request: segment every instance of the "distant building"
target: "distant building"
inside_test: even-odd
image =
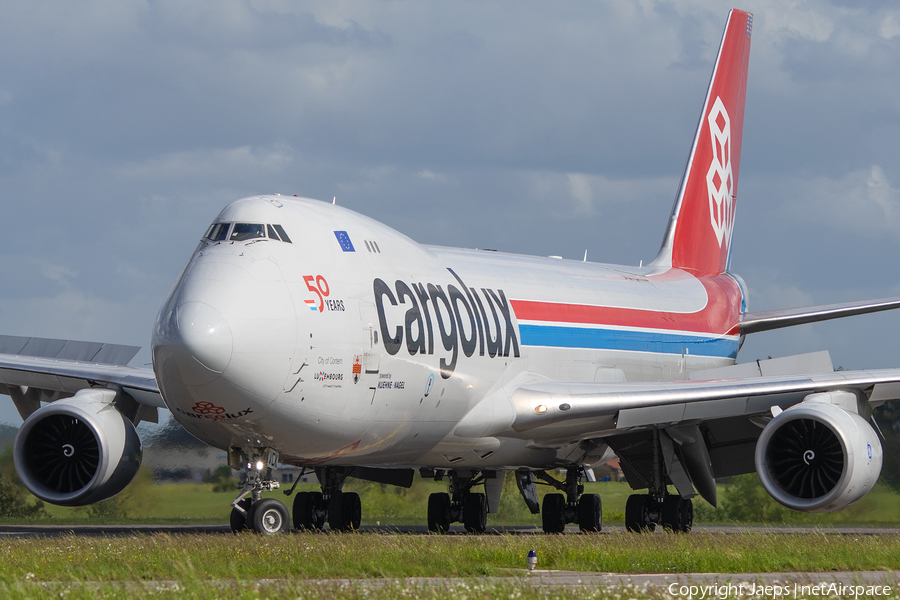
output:
[[[593,468],[594,472],[597,481],[625,481],[625,478],[620,466],[619,459],[615,458],[602,465]]]

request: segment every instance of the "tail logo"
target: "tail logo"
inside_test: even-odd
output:
[[[721,100],[718,96],[707,118],[709,127],[713,157],[707,175],[707,183],[711,224],[720,248],[724,245],[726,249],[730,242],[734,221],[734,209],[733,182],[731,158],[731,137],[730,118]]]

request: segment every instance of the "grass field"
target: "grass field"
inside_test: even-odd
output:
[[[723,573],[882,570],[889,579],[900,567],[900,535],[852,536],[825,533],[830,525],[900,525],[900,497],[882,485],[846,510],[834,514],[806,515],[785,510],[767,496],[752,474],[718,487],[719,511],[696,498],[695,523],[791,524],[823,528],[804,534],[650,534],[450,536],[361,533],[348,534],[302,533],[269,538],[253,535],[136,535],[120,537],[0,538],[0,598],[236,598],[383,599],[403,598],[464,599],[599,598],[622,599],[671,598],[662,588],[638,588],[626,585],[598,588],[541,588],[531,586],[524,570],[527,551],[536,549],[540,569],[585,572]],[[45,505],[46,515],[36,519],[0,519],[0,523],[21,522],[55,524],[226,524],[237,489],[214,493],[212,484],[153,484],[146,471],[119,496],[90,507],[74,509]],[[429,493],[446,490],[446,484],[417,478],[411,490],[351,480],[344,489],[361,494],[364,524],[422,525]],[[529,514],[511,478],[506,481],[499,512],[488,519],[489,525],[540,525],[540,515]],[[605,524],[621,525],[630,488],[625,482],[587,483],[585,491],[602,495]],[[407,579],[415,577],[459,578],[429,585]],[[280,491],[269,493],[290,505],[292,499]],[[298,489],[315,490],[318,486],[302,485]]]
[[[267,538],[251,534],[213,536],[205,535],[163,535],[91,538],[77,537],[0,540],[0,582],[10,598],[58,588],[115,597],[159,596],[178,591],[189,597],[297,597],[297,586],[304,581],[365,578],[458,577],[473,583],[486,576],[522,576],[528,550],[537,551],[539,568],[591,572],[727,573],[850,570],[900,570],[900,535],[844,536],[821,533],[798,535],[770,534],[645,534],[462,536],[304,533]],[[511,580],[506,585],[486,586],[470,597],[513,597],[522,583]],[[309,597],[345,597],[323,588],[304,594]],[[260,590],[259,582],[280,581],[273,589]],[[383,597],[355,593],[348,597]],[[158,582],[151,587],[141,582]],[[435,597],[459,597],[449,594]]]
[[[810,572],[881,570],[889,580],[900,567],[900,535],[834,535],[826,532],[829,525],[895,525],[900,521],[898,496],[881,486],[847,510],[830,515],[805,515],[783,511],[756,488],[752,477],[719,487],[723,512],[715,512],[697,499],[697,522],[722,523],[722,515],[744,514],[734,506],[751,505],[770,517],[768,523],[821,526],[807,534],[653,534],[440,536],[367,533],[297,533],[268,539],[254,535],[177,535],[157,534],[116,537],[0,538],[0,597],[5,598],[247,598],[306,598],[311,600],[420,598],[511,599],[580,598],[627,599],[672,598],[664,589],[622,585],[598,588],[541,588],[531,586],[524,571],[526,554],[533,548],[538,554],[538,568],[589,573],[695,573]],[[71,509],[47,506],[50,517],[28,522],[77,523],[226,523],[235,491],[213,493],[211,484],[154,485],[146,479],[106,504],[115,510]],[[410,490],[354,481],[345,488],[361,493],[366,524],[423,524],[428,493],[445,490],[444,484],[418,479]],[[513,483],[507,482],[499,513],[488,518],[491,525],[540,525],[540,516],[528,513]],[[630,487],[622,482],[588,484],[586,491],[601,494],[606,524],[621,524]],[[407,579],[418,577],[459,578],[429,585]],[[269,495],[291,502],[279,491]],[[893,597],[898,597],[899,587],[893,583]]]
[[[30,573],[35,580],[102,580],[117,581],[162,579],[191,572],[208,579],[263,579],[290,576],[299,578],[472,577],[509,574],[510,570],[524,569],[528,550],[536,549],[540,568],[592,572],[708,572],[731,573],[789,571],[900,570],[900,535],[846,536],[821,533],[799,534],[646,534],[438,536],[434,535],[364,533],[343,534],[302,533],[266,538],[252,534],[230,535],[177,535],[161,534],[91,538],[80,537],[7,539],[0,542],[0,580],[23,580]]]
[[[182,579],[176,582],[131,582],[127,583],[85,582],[60,583],[18,582],[11,584],[0,584],[0,593],[4,599],[40,599],[55,597],[71,600],[93,600],[99,598],[110,600],[206,598],[220,600],[300,599],[307,600],[333,600],[342,599],[391,600],[412,598],[428,600],[545,600],[549,598],[561,600],[613,600],[630,599],[639,600],[672,599],[671,595],[660,589],[648,589],[633,585],[622,585],[589,589],[582,586],[550,589],[531,586],[525,577],[501,582],[476,579],[447,582],[438,585],[399,581],[384,582],[374,586],[369,582],[325,584],[278,580],[274,581],[235,580],[211,582],[200,579]]]
[[[349,534],[303,533],[267,538],[254,535],[137,535],[121,537],[0,538],[0,598],[232,598],[385,599],[402,598],[465,599],[598,598],[623,599],[672,598],[661,588],[612,587],[604,588],[533,588],[523,573],[528,550],[536,549],[540,568],[585,572],[735,573],[858,570],[900,571],[900,535],[854,536],[828,534],[825,529],[805,534],[650,534],[450,536],[361,533]],[[154,485],[146,478],[106,505],[108,509],[45,507],[50,516],[29,523],[196,523],[225,524],[236,491],[213,493],[211,484]],[[714,512],[697,499],[698,522],[720,522],[721,514],[742,514],[727,507],[738,501],[765,509],[760,513],[798,525],[871,525],[900,523],[898,497],[885,487],[878,488],[846,511],[827,516],[779,512],[768,505],[749,478],[718,490],[725,513]],[[410,490],[354,481],[345,488],[361,493],[365,524],[423,524],[428,493],[445,490],[445,484],[419,479]],[[491,525],[540,525],[540,516],[528,513],[513,483],[507,482],[499,513],[488,518]],[[602,494],[605,523],[621,524],[630,486],[621,482],[587,484],[588,492]],[[412,577],[455,577],[457,581],[425,585],[403,580]],[[278,490],[269,495],[291,502]]]

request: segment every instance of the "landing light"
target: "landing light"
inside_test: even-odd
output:
[[[262,461],[257,461],[256,464],[256,470],[258,471],[262,471],[264,467],[264,462]]]
[[[546,405],[539,405],[535,408],[535,412],[538,414],[543,414],[547,412],[548,408]]]

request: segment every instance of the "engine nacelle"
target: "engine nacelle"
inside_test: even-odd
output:
[[[804,512],[829,512],[841,509],[860,498],[872,489],[881,472],[883,451],[875,430],[860,415],[835,405],[833,401],[849,406],[848,397],[852,399],[852,406],[855,410],[855,395],[843,392],[816,394],[777,415],[764,429],[757,443],[755,457],[757,473],[765,489],[775,500],[791,509]]]
[[[74,397],[54,402],[36,411],[22,425],[15,441],[14,460],[18,475],[29,490],[37,497],[52,504],[67,506],[81,506],[101,501],[118,493],[132,481],[140,466],[142,455],[141,443],[132,423],[111,404],[117,393],[107,389],[80,390]]]

